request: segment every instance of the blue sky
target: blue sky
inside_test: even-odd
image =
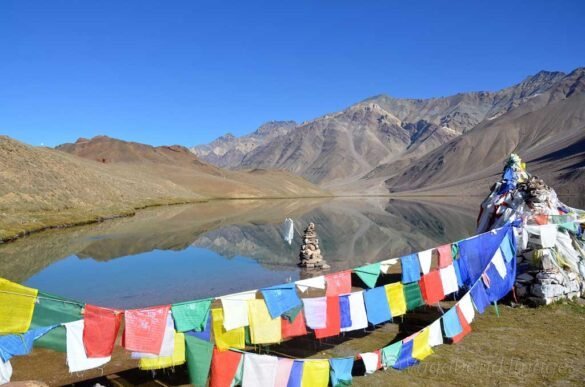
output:
[[[0,133],[34,145],[54,145],[100,134],[157,145],[166,144],[190,145],[207,142],[224,133],[247,134],[267,120],[308,120],[377,94],[421,98],[474,90],[493,90],[508,86],[542,69],[567,71],[585,65],[585,1],[451,1],[254,1],[57,1],[1,0],[0,5]]]

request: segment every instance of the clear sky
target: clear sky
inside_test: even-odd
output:
[[[401,97],[425,97],[449,95],[461,91],[500,89],[542,69],[566,71],[585,65],[585,1],[437,0],[416,1],[320,0],[268,1],[182,1],[114,0],[108,1],[0,0],[0,132],[34,145],[54,145],[100,134],[157,145],[166,144],[192,145],[207,142],[226,132],[246,135],[267,120],[308,120],[380,93]]]

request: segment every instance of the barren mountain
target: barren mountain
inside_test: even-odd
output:
[[[196,146],[190,149],[193,153],[203,160],[214,165],[221,167],[234,167],[240,165],[245,155],[276,137],[284,135],[296,126],[296,122],[292,121],[271,121],[262,125],[252,134],[240,137],[236,137],[229,133],[220,137],[209,144]]]
[[[584,175],[585,161],[585,69],[578,69],[563,78],[546,92],[533,97],[529,102],[492,120],[484,121],[472,130],[415,160],[408,166],[394,173],[392,177],[385,182],[390,191],[419,191],[447,193],[474,193],[485,192],[489,185],[501,171],[505,160],[511,152],[517,152],[528,164],[529,171],[544,178],[546,182],[562,193],[580,193],[585,187]]]
[[[324,192],[301,178],[281,171],[225,171],[201,162],[184,147],[153,147],[146,145],[121,141],[102,136],[61,146],[58,150],[28,146],[2,135],[0,142],[0,240],[15,237],[29,231],[51,227],[90,221],[105,217],[131,213],[136,209],[144,206],[220,198],[290,197],[323,195]]]
[[[469,92],[446,97],[426,99],[400,99],[383,95],[371,98],[352,106],[341,112],[329,114],[286,130],[274,131],[270,137],[247,148],[242,146],[236,149],[233,145],[239,141],[246,142],[250,136],[221,138],[209,145],[197,147],[196,151],[204,161],[232,168],[261,168],[286,170],[333,190],[345,192],[388,192],[383,182],[411,164],[419,158],[481,125],[492,122],[527,105],[534,110],[570,94],[572,85],[567,81],[564,73],[542,71],[516,85],[494,92]]]

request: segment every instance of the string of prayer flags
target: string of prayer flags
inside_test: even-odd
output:
[[[227,331],[224,327],[224,320],[223,310],[220,308],[212,308],[211,312],[212,318],[212,324],[215,342],[215,345],[221,350],[226,350],[232,348],[245,349],[245,331],[243,327],[238,328]]]
[[[275,383],[274,385],[275,387],[280,386],[286,386],[290,377],[291,372],[294,362],[292,359],[282,358],[278,358],[278,363]]]
[[[323,276],[319,276],[315,277],[296,281],[295,284],[302,293],[306,292],[309,288],[318,289],[324,289],[326,288],[326,284],[325,277]]]
[[[463,329],[459,320],[459,316],[458,316],[456,308],[452,308],[443,314],[442,319],[444,332],[446,337],[452,338],[462,333]]]
[[[384,369],[390,368],[394,366],[399,357],[401,350],[402,345],[402,341],[398,341],[385,347],[381,349],[382,363]]]
[[[303,336],[307,334],[306,325],[304,315],[302,310],[291,323],[286,319],[281,319],[281,335],[283,339],[291,338],[299,336]]]
[[[315,298],[303,298],[302,301],[304,306],[304,310],[306,322],[308,327],[312,329],[319,329],[327,327],[327,297],[317,297]]]
[[[429,326],[421,331],[415,336],[413,340],[413,344],[412,357],[420,361],[424,360],[427,357],[433,353],[429,341],[430,331]]]
[[[459,290],[457,278],[453,264],[446,267],[439,269],[441,281],[442,288],[445,296],[458,291]]]
[[[352,372],[354,361],[354,357],[348,357],[344,358],[333,358],[329,360],[330,366],[330,379],[332,387],[341,387],[348,386],[352,384]]]
[[[34,341],[41,337],[56,326],[45,327],[32,329],[23,334],[13,334],[0,336],[0,361],[7,362],[14,356],[23,356],[29,354],[32,350]]]
[[[86,303],[83,316],[84,322],[83,341],[87,356],[91,358],[98,357],[104,357],[111,356],[118,333],[122,317],[122,313],[115,310],[100,307],[88,304]]]
[[[184,332],[193,330],[199,332],[204,330],[209,319],[212,298],[207,299],[178,303],[171,305],[171,311],[175,322],[176,330],[179,332]]]
[[[448,244],[437,247],[437,250],[439,255],[438,264],[439,268],[443,268],[448,266],[452,264],[453,260],[452,253],[451,244]]]
[[[368,327],[368,318],[366,312],[363,294],[364,294],[365,293],[362,291],[351,293],[348,296],[350,313],[351,325],[348,327],[340,327],[342,332],[359,330],[360,329],[364,329]]]
[[[354,269],[354,273],[370,288],[376,287],[376,283],[380,275],[380,263],[374,263],[368,265],[362,266],[358,268]]]
[[[81,313],[82,305],[69,300],[65,299],[39,291],[30,327],[32,329],[56,325],[79,320],[83,318]],[[66,328],[63,326],[58,326],[36,340],[35,339],[34,346],[48,348],[58,352],[66,352]]]
[[[433,249],[429,249],[424,251],[417,253],[421,270],[423,274],[427,274],[430,270],[432,261],[432,255]]]
[[[67,347],[67,363],[69,368],[69,372],[78,372],[99,367],[105,364],[111,360],[111,356],[90,358],[86,354],[83,342],[84,320],[77,320],[79,321],[70,322],[65,324],[67,336],[66,335]]]
[[[326,295],[329,296],[334,296],[342,294],[350,293],[352,288],[351,279],[351,270],[341,272],[329,274],[325,276],[326,284],[327,282]]]
[[[171,356],[144,357],[139,360],[139,368],[142,370],[155,370],[165,368],[178,366],[183,364],[186,362],[185,333],[174,332],[174,342],[172,347],[173,349]]]
[[[347,328],[351,327],[352,323],[351,318],[351,313],[350,306],[349,295],[343,295],[339,297],[340,322],[340,329]]]
[[[123,339],[125,348],[130,351],[154,354],[160,354],[162,344],[166,328],[168,315],[170,308],[170,304],[165,306],[153,307],[143,309],[125,310],[125,327]]]
[[[329,382],[329,360],[305,360],[304,362],[302,374],[302,381],[301,383],[302,387],[327,387]]]
[[[207,385],[207,381],[210,370],[213,353],[213,344],[189,335],[185,335],[185,350],[190,380],[191,384],[197,387],[204,387]]]
[[[388,305],[389,303],[390,312],[392,317],[396,317],[405,314],[407,310],[406,302],[404,292],[403,284],[399,282],[395,283],[392,283],[384,286],[386,294]]]
[[[223,326],[227,332],[239,328],[244,327],[249,325],[248,315],[248,301],[256,298],[256,290],[245,292],[220,297],[223,309]]]
[[[480,314],[483,314],[485,310],[490,304],[485,288],[482,281],[478,281],[470,290],[472,300],[475,307]]]
[[[389,307],[388,301],[384,287],[379,287],[368,290],[364,292],[364,300],[366,308],[368,321],[372,324],[375,325],[391,320],[391,313]]]
[[[425,301],[427,305],[435,304],[442,300],[445,296],[443,289],[442,284],[440,273],[438,270],[433,270],[427,274],[422,277],[420,283],[421,292]]]
[[[461,333],[460,333],[452,338],[453,343],[457,343],[461,341],[465,336],[471,332],[471,327],[466,320],[458,304],[455,308],[457,316],[462,329]]]
[[[253,354],[254,353],[244,353],[244,365],[242,387],[274,386],[276,380],[278,365],[278,358],[274,356]]]
[[[424,305],[424,301],[422,295],[419,283],[417,282],[412,283],[403,285],[404,296],[406,300],[407,311],[408,310],[410,311],[415,309],[420,306]]]
[[[419,281],[420,277],[420,266],[417,254],[411,254],[401,258],[402,270],[402,283],[409,283]]]
[[[392,367],[399,370],[405,369],[414,365],[418,364],[418,360],[412,357],[413,345],[413,340],[405,341],[403,340],[402,344],[398,358]]]
[[[268,308],[270,315],[273,319],[279,317],[284,313],[290,310],[298,307],[302,305],[301,301],[298,296],[294,284],[284,284],[262,289],[261,292]]]
[[[429,336],[428,340],[429,346],[433,347],[444,344],[443,343],[443,337],[441,325],[441,319],[436,319],[429,327]]]
[[[250,336],[251,344],[264,344],[277,343],[281,341],[281,317],[272,318],[264,301],[260,299],[248,300],[249,306]]]
[[[33,315],[38,290],[31,288],[0,278],[0,315],[2,318],[0,321],[0,334],[23,333],[29,329]]]
[[[235,379],[240,363],[243,357],[241,353],[234,351],[221,351],[214,347],[211,365],[210,387],[230,387]]]
[[[287,387],[301,387],[303,373],[303,369],[304,363],[302,360],[294,360],[293,363],[290,374],[288,382]]]
[[[340,335],[340,309],[339,300],[338,296],[327,296],[327,306],[326,327],[319,329],[315,329],[315,335],[317,339]]]
[[[363,361],[365,368],[366,375],[367,374],[371,374],[375,372],[378,368],[379,358],[379,354],[375,352],[368,352],[366,353],[360,353],[360,356]]]

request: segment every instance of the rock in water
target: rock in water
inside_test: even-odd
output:
[[[300,259],[299,266],[310,269],[329,269],[330,267],[323,259],[319,246],[319,242],[315,228],[315,224],[311,222],[304,231],[303,242],[299,256]]]

